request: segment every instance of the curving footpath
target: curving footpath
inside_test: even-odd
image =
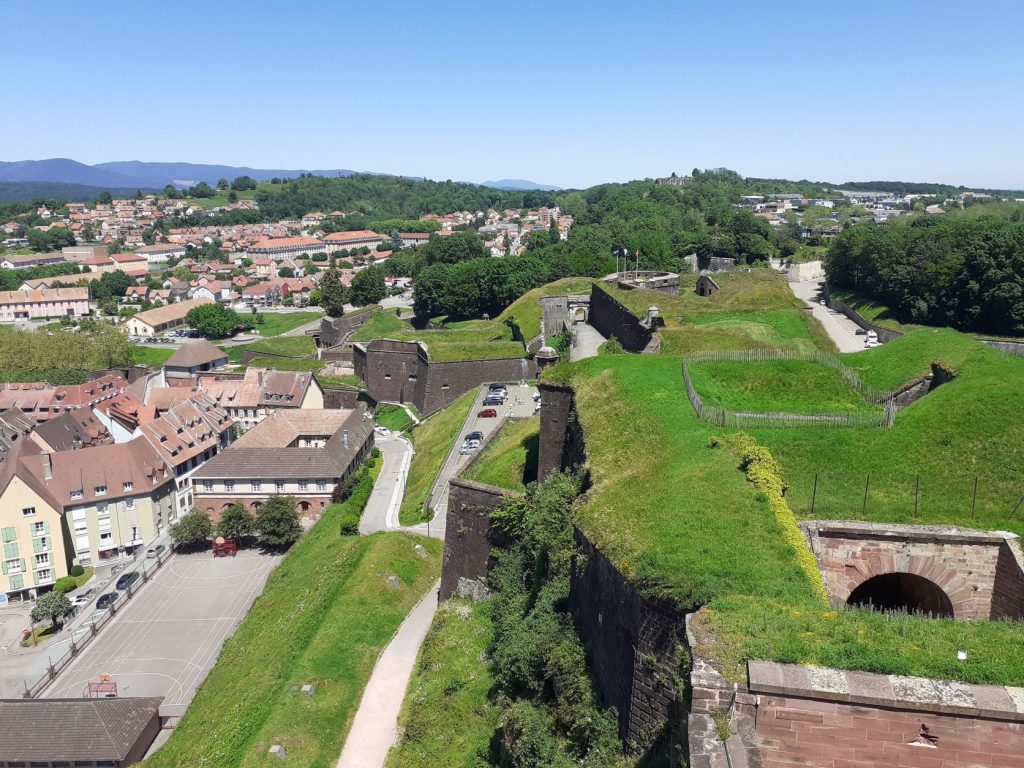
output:
[[[397,720],[420,647],[431,625],[438,603],[439,580],[417,604],[406,618],[389,644],[378,659],[365,690],[338,762],[337,768],[379,768],[383,766],[389,751],[398,737]]]

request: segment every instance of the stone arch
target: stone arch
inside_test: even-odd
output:
[[[263,502],[257,501],[253,501],[250,505],[251,510],[255,513],[261,508]]]
[[[232,506],[230,503],[224,503],[221,508],[222,512],[227,510],[228,509]]]
[[[306,501],[299,501],[298,506],[300,512],[305,513],[310,511],[311,505]]]
[[[847,599],[847,605],[871,607],[884,611],[898,610],[931,615],[937,617],[950,618],[954,617],[953,603],[942,587],[929,579],[913,573],[891,572],[865,579],[853,590]]]
[[[571,309],[573,323],[577,323],[581,322],[586,323],[588,320],[588,316],[587,307],[583,305],[577,305]]]

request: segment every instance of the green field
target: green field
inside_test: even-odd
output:
[[[681,275],[680,294],[673,296],[649,290],[624,290],[601,284],[609,294],[639,317],[645,317],[649,306],[656,305],[665,325],[660,331],[664,354],[681,354],[707,350],[780,349],[835,351],[835,346],[818,321],[801,308],[805,305],[794,297],[785,280],[779,273],[769,269],[754,269],[747,272],[724,273],[713,277],[722,289],[708,298],[694,294],[695,275]]]
[[[872,299],[861,297],[854,293],[845,291],[833,291],[831,294],[833,298],[843,302],[869,322],[882,327],[900,331],[906,331],[920,326],[907,325],[902,323],[894,317],[890,309]]]
[[[378,656],[414,604],[424,595],[439,573],[440,542],[396,534],[379,534],[369,537],[341,537],[335,510],[324,516],[278,566],[242,624],[226,642],[217,661],[170,740],[145,764],[153,767],[252,766],[267,764],[266,750],[273,744],[285,744],[290,764],[308,766],[335,764],[364,688]],[[304,683],[316,684],[315,696],[306,696],[297,689]],[[417,543],[427,548],[427,558],[416,553]],[[388,576],[399,576],[399,586],[390,586]]]
[[[135,363],[145,365],[151,368],[156,369],[161,368],[166,361],[173,355],[176,350],[171,348],[160,348],[140,346],[135,346],[133,350],[133,355]]]
[[[277,336],[311,322],[326,317],[323,311],[296,311],[294,312],[264,312],[260,314],[264,321],[255,327],[262,337],[270,337]]]
[[[207,209],[226,206],[230,204],[228,197],[228,192],[218,192],[213,197],[203,198],[192,197],[186,198],[189,204],[196,207]],[[237,191],[236,194],[239,200],[254,199],[255,195],[254,191],[250,190],[244,191]]]
[[[795,520],[809,515],[814,473],[821,473],[814,517],[951,524],[1024,533],[1024,516],[1011,514],[1024,492],[1024,422],[1018,417],[1024,406],[1024,359],[1001,354],[955,332],[926,330],[842,359],[870,385],[884,388],[926,372],[932,360],[943,360],[958,377],[899,413],[892,429],[753,429],[750,434],[773,453],[789,486],[781,510],[745,479],[732,452],[709,447],[710,438],[724,433],[698,420],[682,390],[678,357],[604,356],[553,369],[550,376],[574,382],[593,486],[577,510],[576,523],[621,569],[648,593],[671,596],[684,609],[707,606],[696,624],[702,654],[716,661],[731,679],[742,679],[746,658],[763,658],[888,673],[922,675],[980,683],[1024,683],[1024,625],[1019,622],[954,622],[829,609],[820,598],[820,580]],[[922,477],[919,510],[914,514],[913,479]],[[975,473],[982,478],[973,516],[971,495]],[[956,662],[956,649],[974,649],[967,664]],[[864,507],[865,476],[872,484]]]
[[[316,378],[322,387],[329,388],[335,387],[346,388],[362,388],[366,385],[361,378],[355,374],[348,374],[334,375],[318,374]]]
[[[284,371],[307,371],[314,372],[319,370],[327,364],[327,361],[310,358],[292,358],[270,357],[255,358],[249,362],[248,367],[274,369]]]
[[[445,327],[431,327],[421,330],[387,312],[381,312],[376,314],[352,335],[353,340],[364,342],[379,338],[386,338],[399,341],[419,341],[425,343],[432,361],[445,362],[463,360],[520,358],[524,356],[523,343],[512,341],[512,329],[503,323],[495,321],[474,320],[454,322],[450,324],[436,323]]]
[[[821,414],[851,412],[882,413],[881,406],[867,402],[861,394],[832,369],[810,360],[767,360],[758,362],[695,362],[688,365],[693,385],[705,404],[734,411],[757,413]]]
[[[477,768],[491,764],[484,759],[490,752],[490,740],[499,722],[500,711],[488,697],[494,682],[486,658],[494,633],[490,612],[490,602],[475,603],[457,598],[441,604],[421,649],[407,691],[399,721],[401,740],[391,751],[386,762],[387,768]]]
[[[432,486],[455,440],[460,437],[459,431],[479,390],[475,388],[460,396],[450,405],[416,426],[408,435],[413,444],[415,451],[410,467],[400,511],[400,524],[413,525],[426,520],[423,507]]]
[[[312,338],[305,336],[288,336],[262,339],[246,344],[223,346],[231,362],[239,362],[246,351],[293,357],[316,357],[316,345]]]
[[[524,491],[527,484],[536,480],[536,473],[539,445],[540,416],[508,422],[462,475],[467,479],[519,492]]]
[[[412,426],[414,422],[402,406],[388,405],[380,405],[377,408],[374,416],[376,423],[389,429],[395,432],[403,431]]]

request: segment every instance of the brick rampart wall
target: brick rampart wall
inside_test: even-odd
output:
[[[332,347],[345,339],[348,335],[362,326],[379,308],[375,306],[371,308],[360,309],[339,318],[322,318],[319,333],[322,347]]]
[[[448,405],[464,393],[486,382],[513,382],[532,379],[537,375],[534,361],[523,358],[508,359],[474,360],[447,362],[430,362],[421,367],[422,372],[414,396],[414,402],[421,413],[428,414]]]
[[[907,573],[923,577],[938,586],[949,598],[956,619],[1007,618],[1007,611],[1024,606],[1024,577],[1010,549],[1011,545],[1004,534],[935,526],[902,526],[835,521],[803,523],[833,605],[845,605],[852,592],[869,579],[886,574]],[[1007,550],[1004,560],[998,601],[994,604],[999,561],[1003,547]],[[1020,619],[1024,614],[1019,612],[1009,616]]]

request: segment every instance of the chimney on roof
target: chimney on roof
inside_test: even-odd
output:
[[[349,448],[349,437],[348,430],[343,430],[343,445],[346,450]]]
[[[52,462],[50,454],[48,451],[42,451],[41,456],[42,466],[44,475],[43,480],[52,480]]]

